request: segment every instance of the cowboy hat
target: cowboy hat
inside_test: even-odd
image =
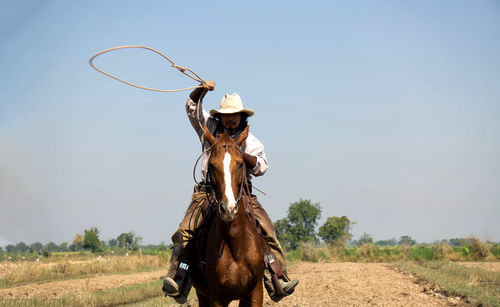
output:
[[[231,95],[227,94],[221,99],[219,110],[211,110],[210,113],[211,116],[214,116],[218,114],[232,114],[242,112],[246,113],[249,117],[254,115],[254,110],[247,108],[243,108],[242,101],[240,97],[236,92]]]

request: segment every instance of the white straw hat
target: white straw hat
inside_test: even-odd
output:
[[[243,108],[242,101],[240,97],[236,92],[231,95],[227,94],[221,99],[219,110],[211,110],[210,113],[211,116],[214,116],[218,114],[232,114],[242,112],[246,113],[249,117],[254,115],[254,110],[247,108]]]

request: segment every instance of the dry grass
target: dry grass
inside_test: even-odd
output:
[[[0,276],[0,287],[9,287],[26,283],[68,279],[93,276],[100,274],[121,273],[126,273],[164,267],[168,264],[168,256],[151,256],[147,255],[141,256],[110,256],[84,261],[73,261],[65,260],[52,263],[28,262],[11,263],[2,267],[2,276]]]
[[[98,291],[90,291],[84,288],[72,295],[61,298],[49,299],[39,297],[28,299],[8,299],[0,302],[2,306],[58,306],[87,307],[93,307],[116,306],[124,304],[140,302],[155,297],[163,297],[161,289],[161,280],[152,282]],[[174,303],[173,299],[169,298],[164,298],[163,303]]]
[[[453,257],[453,248],[446,242],[448,241],[442,240],[439,244],[435,244],[431,247],[434,253],[434,259],[437,260],[454,260]]]
[[[286,258],[290,261],[326,262],[392,262],[396,261],[423,260],[434,261],[438,260],[451,261],[492,261],[499,260],[500,257],[497,245],[483,242],[476,238],[472,237],[467,239],[467,245],[459,247],[452,247],[445,241],[430,245],[417,244],[419,245],[380,246],[375,244],[364,244],[360,246],[350,246],[346,247],[339,245],[330,245],[324,246],[312,244],[300,244],[298,248],[287,253]]]
[[[374,249],[374,245],[369,243],[364,243],[366,244],[362,244],[357,250],[357,253],[361,259],[365,259],[367,261],[373,261],[375,260]]]
[[[413,262],[403,262],[396,264],[400,267],[419,276],[428,282],[436,284],[447,294],[466,297],[479,306],[500,306],[500,289],[498,286],[500,282],[500,273],[462,266],[454,263],[434,261],[431,262],[423,261],[419,263]]]
[[[470,260],[483,260],[490,256],[490,248],[487,243],[483,242],[479,239],[475,237],[471,237],[467,239],[467,244],[469,251],[469,255],[468,255]]]

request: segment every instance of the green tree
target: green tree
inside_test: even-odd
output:
[[[377,245],[380,246],[394,246],[398,245],[398,241],[394,238],[387,240],[380,240],[374,243]]]
[[[117,247],[119,242],[118,241],[117,239],[112,239],[108,240],[108,246],[113,247]]]
[[[134,247],[134,239],[135,235],[134,232],[130,232],[128,233],[124,233],[120,234],[117,238],[117,240],[119,243],[120,247],[129,249],[133,249]]]
[[[364,244],[373,244],[374,240],[372,236],[366,233],[363,233],[360,237],[357,242],[358,246],[360,246]]]
[[[90,249],[93,253],[102,252],[103,250],[102,244],[100,240],[99,239],[99,230],[95,227],[89,230],[85,230],[84,234],[83,243],[83,248],[88,249]]]
[[[45,245],[45,249],[50,252],[53,252],[58,250],[58,246],[54,242],[50,242]]]
[[[29,251],[29,247],[26,243],[22,242],[20,242],[16,244],[15,249],[19,252],[25,252]]]
[[[69,251],[68,244],[67,242],[62,242],[59,247],[59,250],[63,252],[65,252]]]
[[[318,240],[316,235],[315,228],[321,215],[321,208],[319,203],[312,204],[310,200],[299,200],[301,201],[290,204],[287,217],[285,220],[276,221],[278,230],[277,235],[279,240],[284,242],[284,246],[288,246],[292,249],[296,249],[299,242],[317,242]]]
[[[319,228],[319,233],[318,233],[322,240],[328,244],[343,245],[352,238],[352,234],[349,232],[351,227],[352,222],[345,216],[339,217],[334,216],[332,217],[328,217],[327,221]]]
[[[31,243],[30,248],[32,252],[41,253],[43,249],[43,244],[39,242],[36,242],[32,244]]]
[[[399,245],[407,245],[412,246],[416,244],[416,241],[414,240],[409,236],[405,235],[400,237]]]
[[[73,241],[71,247],[70,245],[70,250],[75,251],[80,251],[83,247],[83,236],[80,234],[76,234],[76,235]]]
[[[16,247],[13,245],[11,244],[9,244],[5,246],[6,252],[8,253],[12,253],[16,251]]]
[[[132,249],[136,251],[139,249],[139,245],[142,240],[142,237],[138,236],[136,236],[133,238]]]
[[[467,244],[467,239],[463,238],[452,238],[454,239],[449,239],[448,241],[451,246],[463,246]]]
[[[290,229],[291,226],[287,218],[282,218],[274,223],[274,224],[276,235],[281,244],[283,248],[287,250],[292,249],[292,243],[293,241]]]

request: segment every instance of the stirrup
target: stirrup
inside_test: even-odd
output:
[[[183,262],[180,262],[175,275],[174,278],[167,276],[164,278],[163,285],[162,289],[166,296],[173,297],[177,303],[182,304],[186,302],[191,286],[189,279],[188,273],[189,265]]]
[[[278,302],[285,297],[291,295],[294,291],[299,282],[297,279],[294,279],[289,281],[285,281],[276,277],[276,275],[272,275],[272,281],[274,289],[274,290],[273,294],[269,296],[274,302]]]
[[[299,281],[298,279],[294,279],[286,282],[283,281],[280,281],[280,285],[282,286],[283,291],[287,296],[292,294],[294,291],[296,286],[298,285]]]
[[[166,276],[163,281],[163,285],[162,290],[165,294],[166,295],[173,297],[174,297],[180,294],[179,287],[179,286],[175,280],[168,276]]]
[[[162,289],[164,292],[166,297],[167,296],[172,297],[179,304],[183,304],[187,301],[187,297],[189,293],[190,287],[185,286],[183,290],[181,291],[179,290],[179,286],[176,281],[169,277],[164,278],[164,284]]]

